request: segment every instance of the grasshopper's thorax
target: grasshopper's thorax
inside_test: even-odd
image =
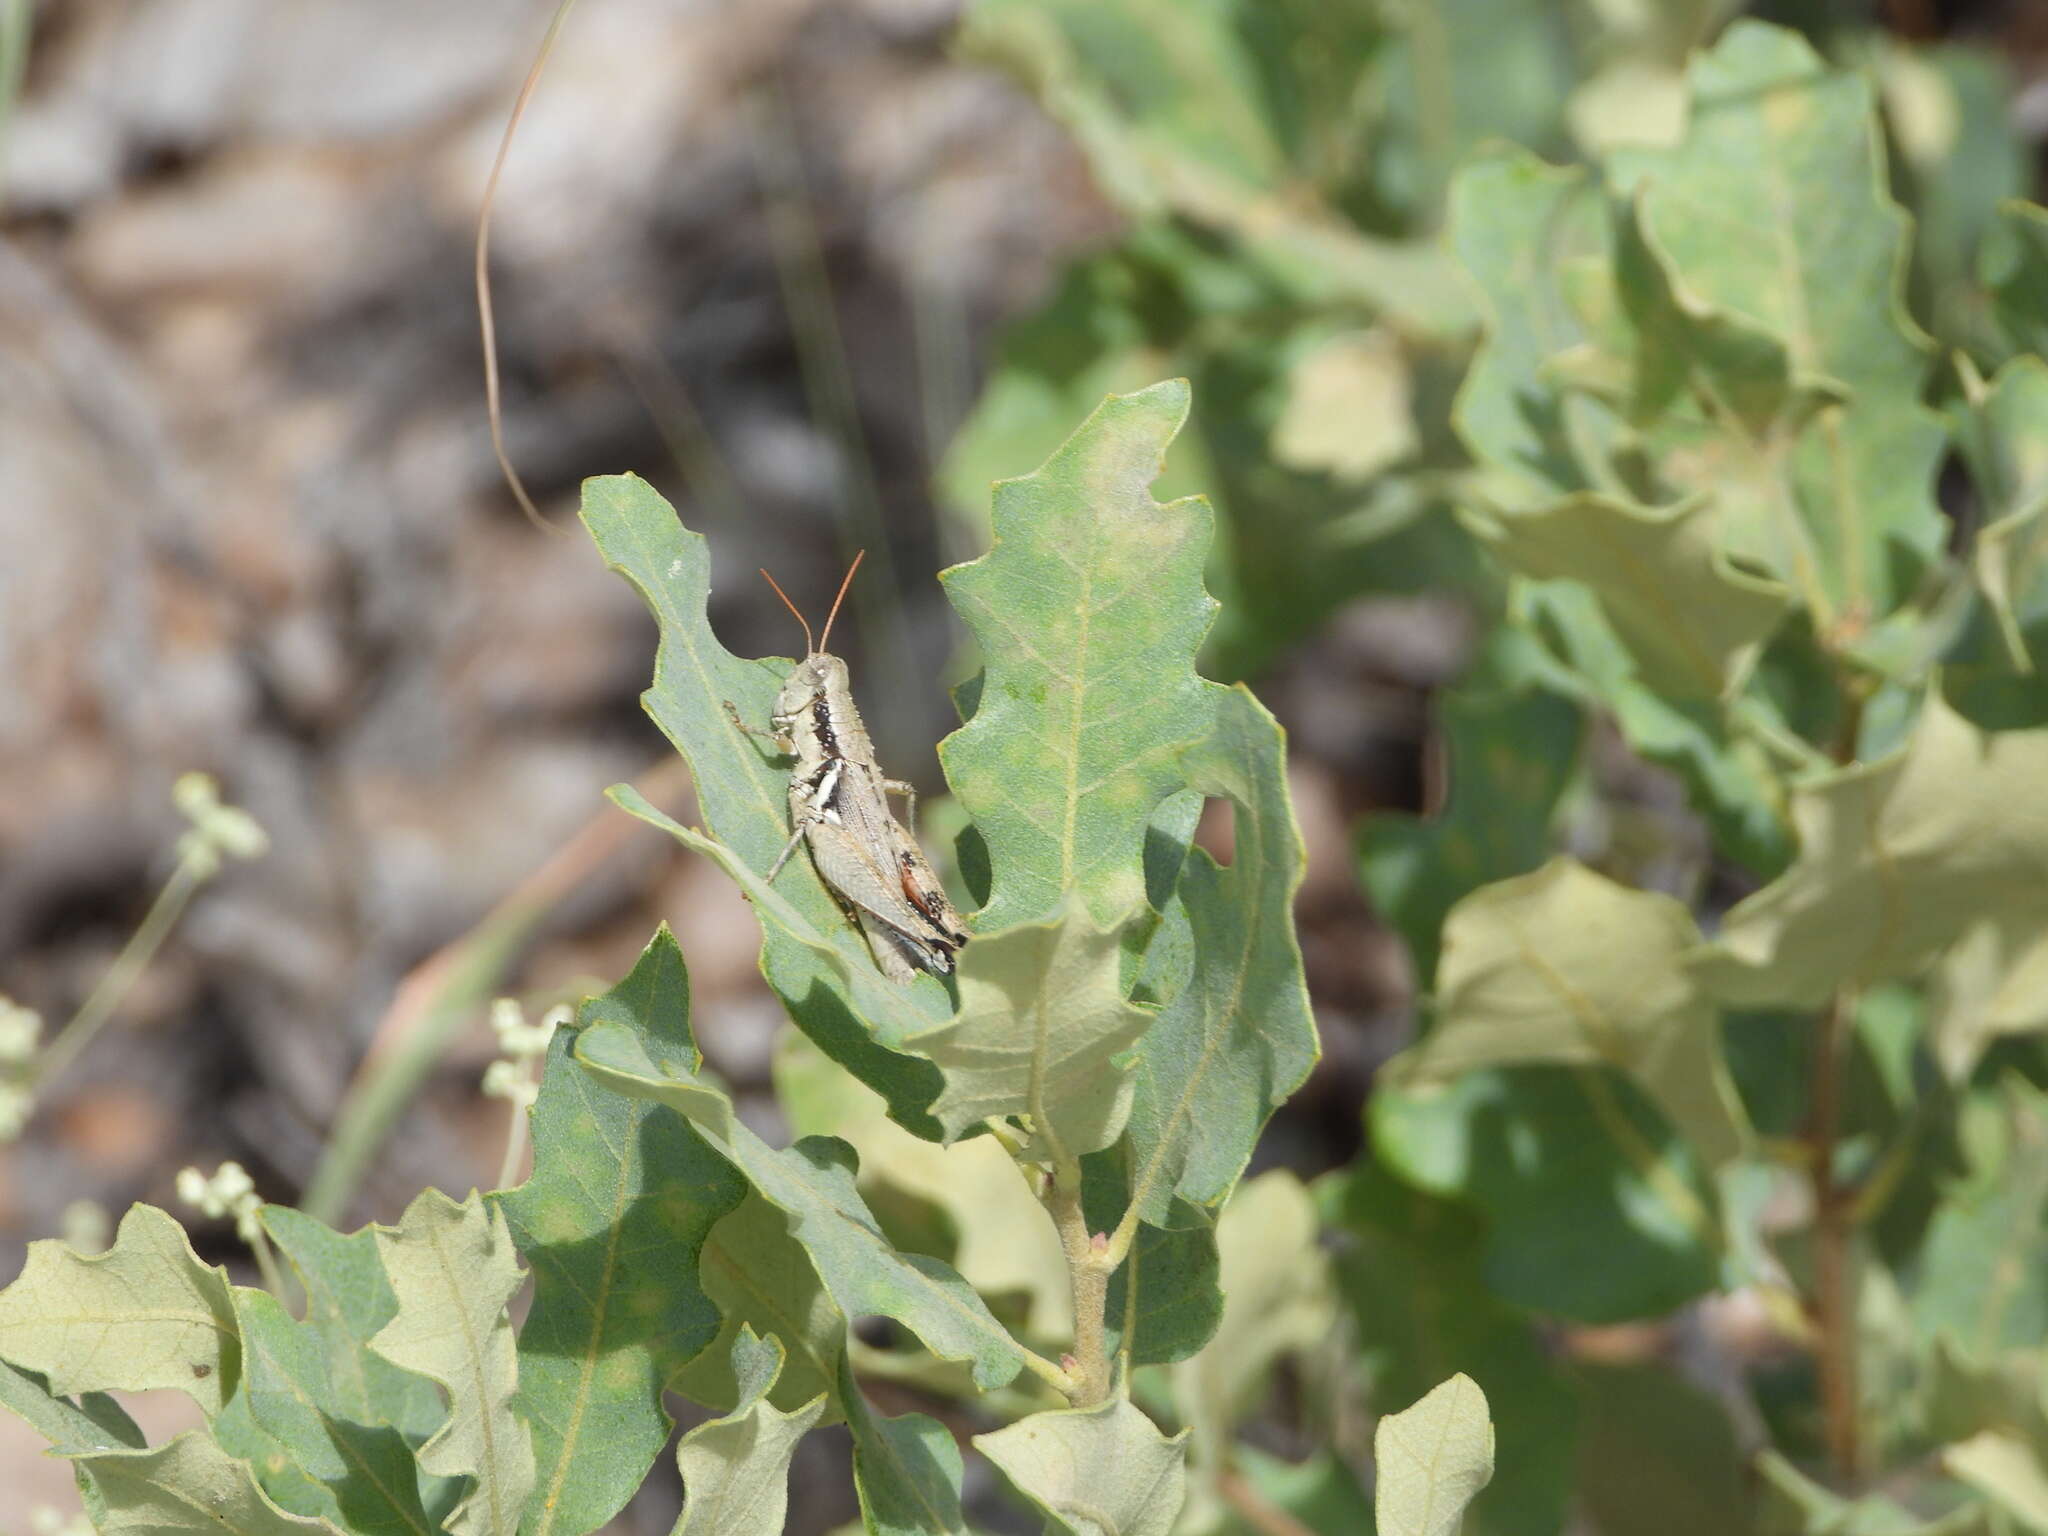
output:
[[[873,768],[875,755],[863,723],[851,697],[848,670],[843,659],[819,652],[805,658],[794,667],[779,693],[775,709],[775,723],[800,761],[819,762],[842,758]]]

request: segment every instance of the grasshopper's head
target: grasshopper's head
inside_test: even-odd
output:
[[[818,697],[844,697],[848,686],[848,671],[843,659],[821,652],[814,652],[797,663],[791,670],[778,695],[775,709],[776,717],[783,719],[794,719],[811,709]]]

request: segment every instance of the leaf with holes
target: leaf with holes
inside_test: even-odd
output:
[[[983,931],[1052,917],[1073,891],[1101,921],[1119,918],[1143,901],[1145,829],[1161,802],[1187,785],[1180,755],[1209,732],[1214,699],[1193,668],[1216,606],[1201,585],[1212,515],[1199,497],[1159,505],[1148,489],[1189,408],[1188,386],[1177,380],[1106,400],[1037,472],[996,486],[991,551],[943,575],[948,594],[979,644],[986,673],[973,717],[939,747],[949,781],[983,837],[993,874],[990,898],[977,919]]]

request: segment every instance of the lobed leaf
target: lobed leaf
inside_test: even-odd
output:
[[[1193,666],[1216,606],[1201,584],[1212,521],[1206,503],[1195,497],[1162,506],[1149,493],[1162,456],[1186,418],[1190,396],[1185,381],[1172,381],[1106,400],[1036,473],[997,485],[989,553],[941,575],[949,595],[980,646],[986,671],[974,716],[939,746],[949,782],[987,846],[994,879],[978,924],[984,931],[1051,917],[1074,891],[1100,921],[1131,912],[1143,900],[1145,831],[1159,803],[1185,786],[1180,755],[1210,730],[1215,705]]]
[[[420,1471],[411,1446],[399,1431],[384,1423],[353,1419],[339,1412],[324,1343],[315,1325],[295,1321],[270,1293],[236,1286],[233,1297],[244,1348],[243,1396],[253,1423],[283,1458],[317,1488],[308,1507],[297,1512],[323,1514],[359,1536],[406,1533],[428,1536],[442,1528],[422,1500]],[[265,1469],[265,1486],[278,1496],[277,1475]]]
[[[83,1393],[76,1402],[51,1391],[43,1375],[0,1361],[0,1406],[8,1407],[48,1441],[55,1452],[66,1454],[105,1450],[144,1448],[145,1436],[117,1401],[100,1392]]]
[[[1484,887],[1455,906],[1445,923],[1433,1028],[1385,1068],[1388,1082],[1410,1087],[1449,1081],[1472,1069],[1532,1062],[1605,1064],[1632,1075],[1709,1165],[1718,1165],[1742,1154],[1750,1139],[1748,1123],[1721,1052],[1718,1015],[1684,962],[1701,940],[1688,909],[1670,897],[1621,886],[1569,859],[1558,857],[1536,872]]]
[[[1377,1471],[1375,1513],[1378,1536],[1455,1536],[1467,1506],[1493,1476],[1494,1434],[1484,1393],[1469,1377],[1458,1373],[1404,1411],[1382,1418],[1375,1430],[1374,1454]]]
[[[788,761],[735,727],[725,710],[729,701],[748,724],[763,729],[789,662],[776,658],[747,662],[724,650],[708,624],[710,558],[704,538],[681,525],[670,505],[637,476],[595,477],[584,484],[583,521],[608,564],[637,588],[661,627],[653,684],[641,697],[646,710],[690,765],[706,833],[690,833],[622,789],[612,795],[621,805],[718,859],[747,886],[763,921],[762,972],[800,1027],[824,1049],[884,1094],[899,1121],[936,1138],[937,1126],[922,1114],[938,1086],[931,1064],[895,1051],[902,1037],[945,1019],[951,1007],[937,979],[920,976],[907,987],[885,982],[876,970],[867,943],[803,856],[793,857],[777,878],[770,904],[763,875],[788,841]]]
[[[1792,814],[1800,836],[1799,858],[1787,873],[1732,909],[1696,967],[1710,991],[1737,1006],[1818,1006],[1838,987],[1915,976],[1987,911],[2048,914],[2048,803],[2038,789],[2048,778],[2048,730],[1983,733],[1966,722],[1936,693],[1928,697],[1904,749],[1882,761],[1832,772],[1794,795]]]
[[[418,1451],[419,1466],[438,1476],[473,1478],[474,1486],[444,1523],[451,1536],[515,1536],[536,1476],[531,1433],[517,1409],[518,1367],[513,1328],[504,1308],[524,1282],[502,1211],[474,1191],[460,1204],[434,1188],[416,1196],[396,1227],[374,1228],[377,1247],[397,1304],[395,1316],[371,1339],[369,1347],[396,1366],[436,1380],[448,1392],[448,1420]]]
[[[2036,1452],[2017,1436],[1986,1430],[1961,1443],[1944,1448],[1941,1463],[1950,1473],[1983,1493],[1991,1502],[2033,1532],[2048,1531],[2048,1472]]]
[[[22,1273],[0,1295],[0,1359],[46,1377],[50,1391],[60,1396],[117,1388],[134,1392],[169,1387],[185,1392],[211,1417],[232,1394],[240,1377],[240,1344],[224,1272],[199,1262],[179,1222],[161,1210],[137,1203],[123,1217],[111,1250],[84,1257],[57,1239],[33,1241]]]
[[[72,1458],[84,1484],[95,1530],[102,1536],[223,1536],[300,1536],[301,1532],[344,1536],[343,1528],[326,1519],[302,1518],[277,1508],[258,1487],[249,1465],[230,1456],[202,1432],[192,1430],[155,1449],[101,1451]]]
[[[1697,306],[1746,319],[1787,347],[1794,376],[1840,384],[1850,404],[1824,410],[1814,428],[1801,434],[1785,466],[1791,497],[1776,516],[1797,526],[1724,526],[1730,551],[1768,561],[1780,550],[1793,552],[1793,566],[1769,565],[1801,594],[1823,632],[1839,622],[1861,626],[1889,612],[1909,591],[1914,572],[1937,555],[1943,530],[1930,493],[1942,434],[1918,399],[1927,364],[1926,340],[1907,315],[1903,298],[1908,221],[1889,197],[1870,85],[1859,72],[1831,71],[1797,33],[1741,19],[1691,65],[1692,112],[1688,134],[1678,148],[1617,153],[1610,172],[1621,187],[1640,187],[1642,228]]]
[[[531,1427],[538,1473],[523,1529],[527,1536],[582,1536],[607,1522],[639,1488],[674,1427],[661,1401],[664,1386],[720,1331],[719,1310],[697,1282],[699,1256],[713,1224],[740,1202],[743,1182],[686,1124],[654,1107],[604,1090],[570,1060],[569,1032],[557,1030],[532,1116],[533,1174],[526,1183],[495,1198],[535,1282],[534,1303],[518,1336],[520,1408]],[[624,981],[641,1016],[682,1030],[662,1044],[696,1061],[685,1015],[660,1008],[661,997],[689,995],[680,955],[670,946]]]
[[[939,1066],[946,1084],[930,1109],[953,1141],[990,1119],[1025,1114],[1056,1160],[1099,1150],[1115,1141],[1129,1112],[1132,1088],[1127,1056],[1153,1019],[1153,1011],[1126,1001],[1122,979],[1122,935],[1129,918],[1104,924],[1091,917],[1073,892],[1051,922],[1022,924],[985,935],[960,954],[958,976],[960,1004],[953,1022],[906,1042]]]
[[[1163,1227],[1173,1198],[1214,1206],[1233,1188],[1268,1117],[1305,1079],[1319,1053],[1291,910],[1306,860],[1286,791],[1283,733],[1261,704],[1243,688],[1214,688],[1214,725],[1209,736],[1185,756],[1186,780],[1203,794],[1228,798],[1234,806],[1235,846],[1232,863],[1221,867],[1203,850],[1190,851],[1178,886],[1192,934],[1193,976],[1163,1008],[1142,1041],[1129,1123],[1131,1198],[1144,1221]]]
[[[681,1439],[676,1455],[686,1501],[671,1536],[782,1536],[787,1505],[790,1462],[800,1439],[823,1415],[827,1401],[821,1394],[794,1412],[784,1413],[768,1401],[768,1393],[779,1375],[785,1353],[776,1341],[743,1328],[729,1352],[740,1395],[732,1413],[698,1426]]]
[[[697,1054],[688,1045],[687,996],[677,990],[651,987],[644,977],[676,974],[682,960],[665,928],[651,942],[632,974],[611,992],[586,1004],[573,1050],[576,1061],[598,1081],[617,1093],[665,1104],[683,1115],[708,1146],[789,1220],[790,1234],[803,1246],[837,1305],[847,1316],[885,1315],[903,1322],[941,1359],[971,1361],[977,1384],[985,1389],[1006,1383],[1022,1368],[1025,1354],[953,1269],[923,1255],[900,1253],[888,1243],[854,1187],[854,1158],[844,1142],[817,1137],[785,1150],[772,1149],[738,1119],[728,1096],[696,1074]]]
[[[992,1137],[972,1137],[944,1146],[914,1137],[888,1119],[878,1096],[792,1030],[782,1037],[773,1067],[777,1101],[796,1136],[833,1135],[853,1145],[859,1158],[858,1188],[872,1207],[908,1201],[937,1211],[951,1232],[951,1261],[976,1292],[988,1298],[1023,1298],[1026,1334],[1062,1344],[1073,1336],[1069,1278],[1052,1223],[1011,1158]]]
[[[293,1208],[272,1204],[262,1208],[264,1228],[290,1262],[306,1294],[305,1323],[317,1333],[325,1347],[329,1401],[337,1413],[362,1423],[389,1422],[416,1444],[431,1435],[447,1417],[442,1397],[430,1379],[396,1366],[368,1348],[371,1339],[397,1315],[397,1299],[381,1262],[374,1228],[367,1226],[345,1236]]]
[[[1169,1439],[1127,1397],[1117,1396],[1097,1407],[1036,1413],[996,1431],[975,1436],[974,1443],[1003,1473],[1015,1488],[1046,1514],[1048,1536],[1168,1536],[1185,1498],[1186,1429]]]
[[[1968,404],[1955,410],[1956,442],[1984,502],[1983,520],[1972,550],[1973,568],[2013,665],[2026,672],[2036,669],[2027,633],[2048,624],[2048,508],[2048,361],[2033,354],[2012,359],[1986,386],[1976,385]]]
[[[1732,568],[1716,546],[1716,519],[1704,499],[1656,511],[1598,493],[1573,493],[1532,510],[1470,518],[1475,534],[1511,568],[1536,579],[1570,578],[1594,592],[1648,685],[1669,698],[1718,698],[1737,688],[1787,607],[1782,587]]]

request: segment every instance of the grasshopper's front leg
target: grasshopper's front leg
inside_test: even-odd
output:
[[[914,838],[916,833],[915,810],[917,799],[917,793],[914,785],[906,781],[884,778],[881,782],[885,793],[898,795],[906,800],[905,814],[907,829]]]
[[[722,700],[723,707],[734,725],[743,733],[773,741],[787,755],[787,749],[782,747],[782,738],[776,730],[766,730],[748,725],[741,717],[735,704],[730,700]]]

